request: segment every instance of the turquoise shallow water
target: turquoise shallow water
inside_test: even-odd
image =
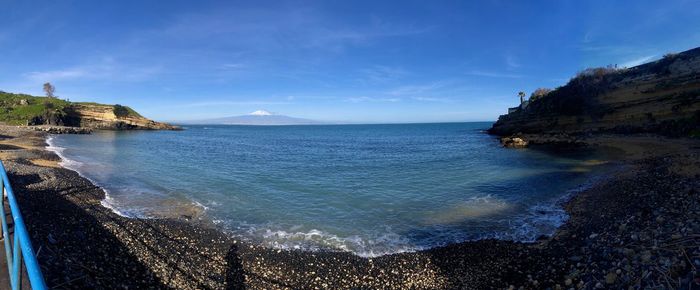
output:
[[[601,157],[591,152],[581,151],[553,153],[541,150],[515,150],[501,148],[495,138],[482,132],[491,123],[450,123],[442,124],[291,126],[187,126],[185,131],[97,132],[91,135],[60,135],[49,138],[50,147],[63,157],[63,166],[76,170],[106,190],[108,197],[103,203],[123,215],[138,217],[189,214],[188,208],[202,208],[205,216],[232,235],[280,248],[325,249],[350,251],[365,256],[370,256],[423,249],[455,242],[489,237],[519,240],[533,240],[544,234],[551,234],[567,217],[558,204],[566,195],[606,169],[592,160]]]

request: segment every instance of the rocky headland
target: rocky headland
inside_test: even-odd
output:
[[[81,134],[92,129],[113,130],[179,130],[179,127],[164,123],[154,121],[144,117],[134,110],[127,106],[80,102],[72,102],[54,97],[40,97],[23,94],[8,93],[0,91],[0,122],[8,125],[31,126],[40,130],[47,130],[51,133],[77,133]],[[73,127],[76,129],[69,129],[65,127]]]
[[[630,68],[607,67],[583,70],[565,85],[554,90],[538,89],[530,98],[500,117],[488,131],[499,138],[504,147],[520,149],[528,147],[613,147],[623,151],[619,172],[573,198],[564,206],[572,217],[554,237],[541,242],[542,248],[551,253],[568,253],[552,260],[552,274],[563,268],[564,284],[541,284],[542,280],[528,277],[531,283],[523,288],[543,289],[700,289],[700,230],[697,219],[699,214],[700,144],[700,47],[680,53],[666,55],[660,60]]]
[[[181,128],[166,123],[158,122],[148,119],[142,116],[134,111],[129,109],[128,113],[122,114],[118,114],[119,110],[112,105],[108,105],[84,103],[78,103],[71,106],[67,109],[64,124],[68,126],[97,129],[122,130],[178,130]]]
[[[607,67],[584,70],[562,87],[539,94],[534,94],[531,98],[501,117],[488,131],[492,134],[508,137],[518,134],[527,136],[526,140],[533,144],[550,142],[563,143],[574,142],[589,135],[609,133],[618,134],[650,133],[673,137],[700,137],[700,47],[680,53],[667,55],[657,61],[630,68]]]

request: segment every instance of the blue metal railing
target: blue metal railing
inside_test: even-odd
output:
[[[21,270],[23,265],[25,266],[28,278],[32,289],[42,290],[47,288],[27,231],[24,224],[19,208],[12,189],[3,163],[0,160],[0,176],[3,180],[0,184],[0,193],[4,193],[8,201],[14,230],[12,241],[10,243],[10,234],[5,211],[5,198],[0,194],[0,215],[2,220],[2,235],[4,242],[8,271],[10,278],[11,289],[16,290],[20,289],[21,283]]]

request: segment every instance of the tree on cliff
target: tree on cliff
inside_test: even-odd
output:
[[[43,85],[43,90],[46,94],[47,97],[52,98],[54,97],[55,87],[51,84],[48,82]]]
[[[520,103],[522,104],[524,101],[525,93],[521,91],[518,94],[518,95],[520,98]]]

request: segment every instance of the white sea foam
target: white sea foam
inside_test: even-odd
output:
[[[199,207],[206,211],[207,210],[211,209],[210,208],[195,200],[190,200],[192,204],[193,205],[197,207]]]
[[[84,164],[83,163],[69,158],[65,156],[64,151],[67,149],[56,145],[54,141],[55,137],[50,135],[45,142],[49,145],[45,149],[53,152],[59,156],[62,161],[58,163],[62,167],[74,171],[84,178],[88,180],[93,184],[97,186],[102,189],[105,195],[104,199],[100,201],[101,205],[109,209],[118,215],[125,217],[134,217],[118,209],[114,200],[110,195],[108,190],[99,184],[94,180],[82,173],[80,169]]]
[[[597,175],[590,178],[582,184],[565,192],[565,194],[551,202],[547,203],[539,203],[532,206],[528,209],[524,216],[509,221],[511,230],[491,236],[493,238],[518,241],[523,242],[534,242],[541,236],[551,236],[568,220],[570,216],[562,206],[577,194],[589,189],[599,183],[610,175]]]
[[[327,250],[350,252],[362,257],[373,257],[406,252],[414,252],[442,246],[452,243],[490,239],[509,240],[523,242],[533,242],[542,236],[551,236],[568,220],[569,215],[563,208],[563,204],[576,194],[588,189],[601,180],[604,176],[596,176],[585,183],[568,191],[561,197],[549,202],[544,202],[533,205],[519,215],[503,222],[507,225],[503,229],[487,233],[475,234],[455,232],[433,233],[440,238],[423,241],[412,241],[405,236],[394,232],[389,228],[381,232],[365,234],[361,237],[357,235],[345,236],[340,236],[316,229],[306,230],[300,225],[290,227],[286,230],[280,230],[276,225],[255,225],[239,223],[238,230],[245,229],[244,238],[251,237],[272,248],[314,251]],[[477,197],[469,199],[468,203],[483,206],[497,205],[496,208],[503,209],[506,202],[488,195],[483,197]],[[226,224],[226,221],[216,220],[216,224]]]
[[[113,199],[108,193],[108,191],[103,188],[102,188],[105,193],[105,198],[99,202],[104,207],[109,209],[116,214],[121,216],[124,217],[134,217],[132,216],[119,210],[115,204],[114,200]]]
[[[375,257],[390,254],[406,252],[413,252],[426,248],[421,246],[412,245],[410,241],[404,237],[389,230],[380,234],[375,234],[368,238],[364,238],[357,235],[343,237],[316,229],[305,231],[263,230],[259,230],[251,228],[252,235],[260,234],[263,240],[262,243],[267,246],[279,249],[296,249],[312,251],[325,250],[330,250],[350,252],[362,257]]]
[[[57,154],[61,160],[59,163],[59,165],[65,168],[78,172],[82,176],[86,178],[82,173],[78,171],[78,168],[84,164],[81,162],[67,158],[63,152],[67,149],[56,145],[54,139],[56,138],[53,136],[49,136],[45,142],[49,145],[44,148]]]

